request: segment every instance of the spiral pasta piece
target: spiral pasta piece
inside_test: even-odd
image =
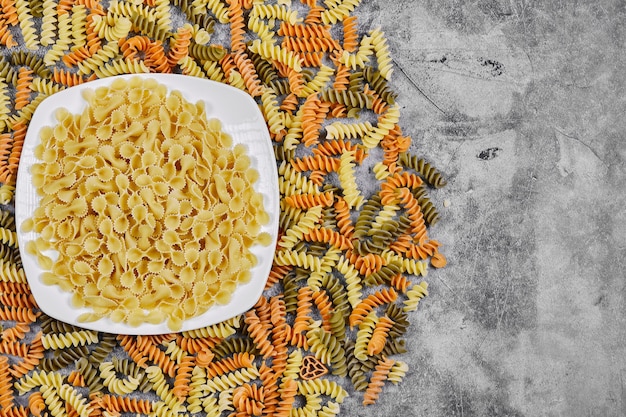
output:
[[[319,228],[312,228],[301,237],[306,241],[320,242],[327,243],[331,245],[340,250],[352,249],[353,247],[351,240],[350,240],[340,233],[326,228],[321,227]]]
[[[381,285],[386,284],[391,285],[391,281],[393,277],[402,271],[402,265],[398,262],[389,262],[385,265],[384,265],[379,269],[366,276],[364,280],[364,283],[369,286]]]
[[[234,62],[241,74],[248,93],[253,97],[260,96],[264,90],[261,85],[256,69],[246,53],[242,52],[238,52],[233,55]]]
[[[196,43],[191,43],[188,49],[189,55],[194,58],[201,62],[204,61],[218,61],[223,58],[226,53],[226,49],[219,45],[204,45]]]
[[[315,38],[330,39],[331,35],[329,30],[329,26],[308,24],[292,24],[283,20],[280,24],[278,32],[278,36],[286,36],[300,38]]]
[[[292,265],[304,268],[313,270],[321,268],[321,263],[320,259],[316,257],[302,252],[298,252],[293,250],[282,250],[275,253],[275,263],[278,265]]]
[[[298,391],[304,395],[311,394],[320,394],[327,395],[339,403],[342,403],[349,393],[335,381],[332,381],[328,379],[320,378],[311,380],[298,382]]]
[[[294,335],[300,334],[307,329],[311,320],[310,314],[312,309],[312,296],[313,290],[309,287],[301,287],[297,293],[297,297],[296,316],[292,328],[292,339],[296,340],[297,336]]]
[[[366,390],[364,394],[363,405],[372,405],[377,401],[385,381],[386,381],[389,373],[395,362],[393,359],[385,358],[378,362]]]
[[[321,13],[321,19],[323,23],[328,24],[333,24],[339,21],[342,21],[360,4],[361,0],[343,0],[334,7],[328,9]]]
[[[321,126],[327,112],[327,108],[323,107],[321,102],[316,93],[307,97],[302,107],[302,141],[306,147],[310,147],[319,143],[319,134]]]
[[[381,73],[381,71],[377,70],[373,70],[372,67],[367,67],[362,70],[364,80],[368,85],[385,104],[394,105],[397,94],[393,90],[389,88],[387,81],[388,81]]]
[[[250,335],[260,352],[264,357],[268,357],[272,355],[274,351],[274,347],[271,342],[269,328],[264,325],[254,311],[252,310],[246,312],[244,321],[248,327],[248,331]]]
[[[408,172],[403,172],[401,173],[396,173],[388,177],[385,182],[381,185],[381,190],[380,195],[382,204],[389,204],[398,201],[398,197],[409,199],[408,195],[402,194],[399,197],[396,190],[403,187],[414,189],[419,187],[424,183],[419,176]],[[401,194],[402,190],[400,190]]]
[[[148,414],[152,412],[152,402],[148,400],[115,395],[105,394],[100,399],[103,406],[108,410],[116,412],[120,412],[137,413]]]
[[[198,413],[202,411],[203,407],[202,400],[204,398],[202,385],[206,379],[206,373],[202,366],[197,366],[193,368],[189,386],[189,393],[187,399],[187,410],[191,413]]]
[[[297,242],[301,240],[304,235],[315,226],[315,224],[321,219],[322,209],[321,205],[316,207],[311,207],[300,220],[291,227],[287,229],[279,241],[277,246],[289,249],[293,248]]]
[[[267,41],[255,40],[249,48],[251,52],[256,53],[263,57],[265,59],[271,60],[283,64],[297,72],[302,71],[301,60],[292,52],[286,49]]]
[[[360,42],[357,50],[353,53],[344,50],[343,53],[339,56],[338,61],[342,64],[347,66],[354,70],[366,67],[370,60],[370,56],[374,53],[374,47],[372,44],[372,37],[368,36],[363,36]]]
[[[242,386],[235,388],[233,392],[232,403],[236,412],[245,413],[249,415],[261,415],[264,407],[262,401],[264,398],[264,391],[263,387],[260,388],[256,385],[245,383]]]
[[[58,16],[58,39],[46,53],[44,56],[44,63],[48,66],[54,65],[65,53],[69,49],[71,42],[71,18],[69,14],[62,14]]]
[[[371,311],[375,308],[384,304],[394,302],[397,298],[397,292],[392,288],[388,289],[384,289],[377,291],[363,299],[353,310],[349,318],[349,322],[350,326],[358,326]]]
[[[34,70],[24,67],[20,67],[18,71],[18,77],[16,86],[15,103],[15,108],[19,110],[26,106],[30,100],[31,90],[31,86],[33,78],[32,74]]]
[[[318,206],[326,207],[332,205],[334,199],[334,195],[332,191],[318,194],[294,194],[289,196],[285,198],[285,202],[291,206],[296,208],[305,209],[309,209]]]
[[[340,104],[352,109],[372,109],[373,100],[372,96],[361,92],[357,92],[349,90],[344,90],[340,91],[333,89],[325,89],[320,92],[321,99],[330,103]]]
[[[362,282],[358,272],[349,259],[342,257],[338,262],[336,266],[337,270],[344,276],[346,283],[347,298],[351,306],[354,307],[360,303],[362,292]]]
[[[297,94],[300,97],[307,97],[312,94],[317,93],[324,89],[326,85],[330,80],[334,73],[334,69],[328,66],[321,64],[320,69],[314,78],[301,88]],[[308,61],[307,64],[311,64]]]
[[[149,73],[150,69],[141,61],[126,58],[122,59],[116,59],[104,64],[102,67],[98,67],[94,69],[94,73],[97,77],[102,78],[124,74],[132,74]]]
[[[72,8],[72,12],[71,16],[72,22],[72,43],[71,50],[75,50],[84,47],[86,43],[87,10],[86,6],[81,4],[75,4]]]
[[[104,16],[96,15],[92,17],[92,24],[94,29],[100,38],[110,42],[117,42],[128,35],[132,26],[132,22],[126,16],[114,17],[111,13]]]
[[[139,16],[144,19],[152,21],[156,20],[156,10],[145,5],[136,4],[115,0],[114,0],[109,4],[108,11],[117,15],[127,17],[135,16]]]
[[[52,75],[51,80],[56,83],[65,86],[74,86],[85,82],[89,80],[84,78],[77,74],[64,70],[60,70],[55,68]],[[33,88],[45,93],[49,95],[61,90],[62,87],[54,86],[58,88],[54,89],[43,87],[36,87],[36,83],[33,83]],[[69,55],[65,55],[64,58],[68,56]]]
[[[296,395],[298,392],[298,384],[295,380],[291,379],[287,379],[282,388],[280,394],[280,398],[276,406],[274,415],[277,417],[287,417],[290,415],[290,411],[295,400]]]
[[[228,11],[228,7],[225,1],[219,0],[204,0],[200,1],[193,1],[193,14],[196,15],[200,14],[208,9],[214,14],[218,21],[223,24],[229,22]]]
[[[170,12],[169,8],[170,6],[169,1],[163,0],[154,0],[155,12],[155,26],[162,30],[169,31],[172,25]],[[147,19],[142,19],[145,21],[150,21]],[[140,15],[134,15],[141,17]]]
[[[401,382],[409,368],[405,362],[399,361],[395,361],[388,373],[387,378],[388,381],[394,384],[397,384]]]
[[[219,376],[208,380],[206,387],[207,391],[211,393],[229,390],[259,377],[259,371],[256,366],[248,368],[243,368],[230,373],[226,375]]]
[[[99,366],[100,375],[103,380],[103,385],[112,393],[118,395],[123,395],[128,394],[136,390],[139,385],[139,379],[132,376],[128,376],[123,379],[118,378],[112,362],[101,362]]]
[[[321,319],[321,328],[326,331],[331,332],[333,328],[332,327],[332,315],[334,311],[332,303],[326,291],[321,289],[315,291],[312,295],[312,299],[319,312]]]
[[[443,177],[439,171],[429,163],[425,162],[425,160],[409,153],[404,152],[399,155],[399,162],[406,167],[416,171],[431,185],[436,188],[440,188],[446,185],[447,181]]]
[[[230,44],[232,52],[239,52],[245,49],[244,41],[245,33],[245,24],[243,14],[242,2],[237,0],[227,0],[228,6],[228,16],[231,28],[230,30],[231,40]]]
[[[96,51],[93,55],[77,63],[78,69],[77,74],[82,75],[87,75],[93,73],[97,69],[116,56],[120,50],[117,42],[109,42]]]
[[[41,416],[42,412],[46,407],[43,396],[42,396],[41,392],[37,391],[30,394],[28,398],[28,406],[29,412],[36,416]]]
[[[406,294],[407,298],[404,303],[403,311],[407,312],[416,310],[421,299],[428,295],[428,290],[427,292],[428,284],[423,281],[418,284],[413,286]]]
[[[334,122],[330,124],[325,127],[326,133],[328,139],[348,139],[353,138],[362,137],[374,128],[370,122],[366,121],[367,122],[361,122],[348,124],[340,122]]]
[[[393,71],[392,59],[390,56],[389,48],[383,32],[378,28],[370,32],[370,36],[373,38],[371,42],[376,56],[378,70],[383,78],[389,80]]]
[[[221,360],[210,363],[207,368],[206,373],[207,378],[213,378],[224,375],[235,370],[245,368],[249,368],[253,366],[254,356],[248,352],[244,351],[235,353],[230,357],[221,359]]]
[[[282,132],[284,135],[285,125],[285,121],[283,113],[279,110],[276,94],[269,88],[264,88],[261,97],[261,108],[267,121],[269,130],[271,133],[278,134]]]
[[[153,389],[157,395],[161,398],[162,402],[156,404],[156,410],[160,409],[162,413],[168,413],[170,414],[179,412],[183,406],[178,400],[168,385],[164,375],[158,366],[149,366],[146,370],[147,379],[153,384]]]
[[[362,206],[364,199],[356,183],[355,164],[355,151],[347,151],[341,154],[338,172],[339,181],[343,189],[343,197],[349,208],[356,208],[357,210]]]
[[[363,141],[364,146],[371,149],[377,146],[380,141],[384,138],[399,120],[399,107],[397,104],[389,107],[386,113],[385,113],[378,118],[378,122],[375,128],[373,129],[364,136]]]
[[[10,110],[10,100],[7,83],[0,77],[0,129],[4,130],[9,116]],[[3,136],[7,136],[6,132]],[[6,152],[5,150],[2,151]]]
[[[376,325],[373,331],[372,336],[368,343],[367,348],[367,352],[370,356],[381,353],[384,347],[387,340],[388,334],[394,324],[392,320],[386,316],[382,316],[376,324]]]
[[[356,17],[352,15],[345,18],[342,22],[343,31],[344,35],[343,40],[343,50],[350,52],[354,52],[358,45],[357,25],[357,21]]]
[[[188,55],[189,46],[191,43],[192,29],[192,25],[186,24],[179,28],[172,40],[169,50],[167,54],[167,61],[170,67],[174,67],[184,57]]]
[[[239,317],[234,317],[234,318],[209,326],[203,328],[182,332],[183,336],[186,336],[198,338],[202,337],[204,338],[208,337],[217,338],[223,339],[235,334],[240,325]]]
[[[138,59],[141,52],[145,52],[150,46],[152,44],[152,40],[146,36],[136,35],[129,38],[125,38],[120,40],[119,44],[120,50],[124,58],[131,59]]]
[[[172,71],[162,43],[157,39],[146,48],[144,62],[145,66],[149,68],[151,73],[152,72],[168,73]],[[184,61],[186,57],[182,57],[178,64],[185,70],[189,71],[189,67],[185,68]],[[208,74],[207,77],[211,78]]]
[[[343,376],[347,375],[347,365],[344,348],[334,335],[319,328],[313,328],[307,332],[307,339],[310,350],[314,353],[315,357],[323,363],[330,366],[332,374],[335,375]]]
[[[19,322],[30,323],[36,321],[37,315],[33,310],[29,308],[17,307],[5,307],[0,310],[0,320],[18,321]]]
[[[19,45],[18,44],[13,37],[6,19],[0,19],[0,43],[8,48],[12,48]]]
[[[97,333],[92,331],[80,330],[82,331],[70,332],[63,334],[47,334],[42,337],[43,346],[47,349],[61,349],[73,346],[75,347],[80,345],[83,346],[87,344],[98,343],[98,338]]]
[[[173,385],[172,393],[177,397],[180,402],[183,402],[187,397],[189,393],[190,389],[190,384],[193,369],[195,364],[194,358],[189,355],[184,355],[178,364],[175,377]]]
[[[21,377],[14,383],[14,387],[17,391],[19,395],[23,395],[35,388],[44,385],[56,387],[63,385],[63,376],[60,374],[55,372],[35,371],[32,373]],[[6,357],[2,356],[0,360],[0,372],[2,372],[2,362],[6,362]],[[2,380],[5,381],[9,381],[10,377]]]
[[[209,78],[204,72],[200,66],[195,62],[195,60],[188,56],[184,56],[178,63],[178,64],[181,69],[183,74],[201,78]]]
[[[21,31],[24,44],[24,46],[30,50],[36,50],[39,46],[39,41],[35,27],[34,20],[29,4],[26,0],[15,0],[15,10]]]
[[[278,4],[272,5],[268,5],[260,3],[256,3],[250,12],[252,16],[256,16],[265,19],[277,19],[281,21],[285,22],[291,25],[295,25],[299,20],[297,16],[297,12],[294,10],[290,10],[286,7]]]
[[[271,42],[275,39],[275,33],[272,29],[272,26],[265,24],[261,18],[257,16],[253,16],[248,19],[248,23],[247,27],[259,37],[262,41],[266,41]]]
[[[381,256],[388,262],[399,262],[401,266],[402,271],[414,275],[419,275],[423,276],[427,275],[428,270],[428,266],[426,262],[412,259],[408,259],[393,253],[392,251],[386,251],[381,252]]]

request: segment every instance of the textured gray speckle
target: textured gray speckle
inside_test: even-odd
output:
[[[412,315],[407,360],[411,369],[402,385],[388,388],[377,406],[360,409],[358,397],[349,399],[349,408],[361,416],[626,416],[626,147],[624,143],[626,99],[626,59],[624,55],[626,4],[622,1],[449,0],[375,0],[362,3],[359,10],[364,26],[383,28],[397,66],[391,83],[400,93],[403,132],[413,137],[413,151],[436,165],[447,177],[449,186],[431,193],[441,212],[441,221],[432,228],[431,237],[440,241],[449,265],[428,275],[430,295]]]

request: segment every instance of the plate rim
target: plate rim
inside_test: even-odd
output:
[[[35,146],[40,142],[39,135],[41,129],[50,124],[39,120],[46,117],[54,117],[54,113],[57,109],[71,107],[67,104],[51,104],[69,96],[76,94],[82,110],[88,105],[82,97],[82,91],[107,86],[117,79],[139,77],[146,79],[154,78],[159,84],[165,84],[169,92],[179,91],[186,100],[194,103],[201,100],[205,103],[205,114],[208,119],[217,118],[208,114],[213,97],[199,91],[205,91],[205,87],[200,88],[201,84],[208,86],[207,93],[215,89],[249,103],[253,113],[252,122],[259,131],[256,137],[266,150],[265,157],[273,162],[268,167],[264,166],[259,159],[259,155],[252,155],[247,142],[248,154],[255,162],[259,177],[254,186],[255,190],[263,196],[264,207],[271,221],[260,230],[270,233],[271,241],[266,247],[256,243],[253,247],[272,255],[269,261],[259,262],[251,268],[253,275],[248,283],[238,284],[229,303],[222,306],[211,306],[207,312],[184,321],[181,329],[177,331],[169,329],[166,321],[156,325],[145,323],[135,327],[122,323],[116,323],[105,317],[93,322],[77,322],[78,315],[89,310],[85,308],[77,309],[69,305],[68,309],[77,313],[69,320],[56,309],[50,307],[51,302],[44,302],[42,307],[39,300],[43,298],[41,291],[54,289],[57,294],[65,297],[68,303],[73,293],[64,291],[55,285],[47,285],[40,282],[40,274],[44,272],[33,255],[26,252],[26,242],[31,241],[20,230],[24,220],[31,216],[22,214],[24,209],[21,198],[27,190],[19,186],[26,184],[34,191],[29,170],[33,163],[22,164],[22,153],[18,167],[14,202],[18,247],[26,279],[40,310],[48,316],[84,329],[109,333],[131,335],[149,335],[191,331],[213,325],[240,315],[254,306],[263,293],[271,268],[278,236],[278,222],[280,203],[277,166],[275,162],[271,139],[267,125],[258,104],[248,93],[230,85],[207,79],[179,74],[142,73],[144,74],[126,74],[94,80],[64,89],[45,98],[35,110],[31,118],[24,142],[23,151]],[[190,84],[198,84],[198,91],[193,91],[199,96],[190,98],[188,93],[180,90],[179,83]],[[234,125],[225,123],[218,117],[222,125],[222,129],[233,138],[233,144],[238,143],[236,133],[229,131]],[[269,189],[263,192],[258,190],[263,177],[262,171],[268,171]],[[242,288],[246,288],[253,293],[243,301],[237,299],[236,295],[241,292]],[[37,275],[33,276],[32,268],[27,265],[33,262],[38,270]],[[228,308],[217,317],[214,308]],[[220,96],[219,100],[225,100],[224,96]]]

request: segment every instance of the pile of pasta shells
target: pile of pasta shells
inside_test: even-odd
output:
[[[248,0],[158,0],[101,2],[97,0],[4,0],[0,12],[0,202],[5,205],[0,215],[0,325],[0,411],[6,416],[112,416],[128,413],[155,416],[340,416],[341,404],[349,394],[367,406],[376,403],[387,385],[400,383],[410,369],[402,359],[410,317],[427,294],[426,272],[446,265],[439,242],[429,236],[440,216],[428,193],[446,184],[439,171],[419,155],[411,154],[411,138],[402,132],[397,94],[388,86],[394,70],[387,40],[382,30],[363,28],[357,23],[359,0],[282,0],[265,2]],[[265,292],[252,309],[230,320],[197,330],[150,336],[116,335],[82,329],[50,318],[39,310],[30,292],[18,251],[12,206],[20,154],[32,114],[44,97],[79,83],[121,73],[178,73],[226,83],[249,93],[258,103],[268,125],[278,167],[281,202],[278,245]]]
[[[72,114],[66,108],[56,109],[56,125],[42,127],[34,151],[37,162],[30,167],[32,183],[41,199],[32,216],[19,225],[24,233],[34,231],[37,237],[24,243],[28,253],[33,255],[42,271],[41,282],[45,285],[55,285],[70,293],[72,307],[88,311],[77,316],[78,324],[106,319],[114,323],[122,322],[133,328],[146,324],[166,324],[165,331],[180,331],[184,321],[201,316],[214,305],[228,305],[237,286],[250,282],[257,258],[251,249],[254,245],[270,246],[273,236],[260,229],[271,220],[263,205],[263,196],[254,189],[260,173],[253,167],[245,144],[235,144],[218,119],[207,119],[204,101],[189,102],[179,90],[170,91],[154,78],[135,77],[115,77],[109,85],[81,91],[87,105],[80,113]],[[46,252],[57,252],[54,261]]]

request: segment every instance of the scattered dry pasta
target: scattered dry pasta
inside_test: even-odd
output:
[[[191,331],[151,336],[127,336],[85,331],[42,314],[31,295],[18,251],[12,211],[0,208],[0,407],[6,415],[116,416],[120,415],[295,416],[341,416],[341,402],[350,394],[366,405],[375,403],[388,384],[399,384],[410,369],[395,357],[408,351],[403,340],[413,313],[428,294],[427,272],[447,265],[440,243],[429,235],[444,217],[427,194],[447,184],[443,174],[426,158],[412,153],[411,138],[402,132],[401,108],[389,81],[393,74],[392,48],[381,29],[366,29],[358,19],[359,0],[292,1],[222,0],[158,0],[101,2],[97,0],[2,0],[0,24],[0,146],[0,196],[3,204],[12,204],[18,162],[29,120],[43,98],[82,82],[121,73],[141,72],[178,73],[228,83],[249,93],[259,103],[271,134],[278,168],[280,197],[279,236],[273,265],[263,296],[250,311],[221,323]],[[58,124],[43,130],[44,145],[38,151],[42,162],[32,169],[43,203],[30,224],[42,237],[28,247],[49,270],[44,280],[75,292],[76,305],[90,305],[93,311],[85,320],[107,316],[132,323],[168,320],[175,330],[183,319],[227,299],[236,283],[248,280],[245,270],[255,261],[243,253],[245,245],[255,240],[263,208],[244,209],[254,174],[234,176],[223,172],[242,165],[244,150],[230,147],[217,122],[197,119],[203,109],[174,93],[165,98],[159,85],[142,88],[134,81],[115,92],[100,90],[89,94],[91,110],[78,116],[59,111]],[[237,242],[224,256],[213,229]],[[210,151],[205,134],[217,139],[230,154]],[[58,248],[58,260],[43,255],[52,246]]]

